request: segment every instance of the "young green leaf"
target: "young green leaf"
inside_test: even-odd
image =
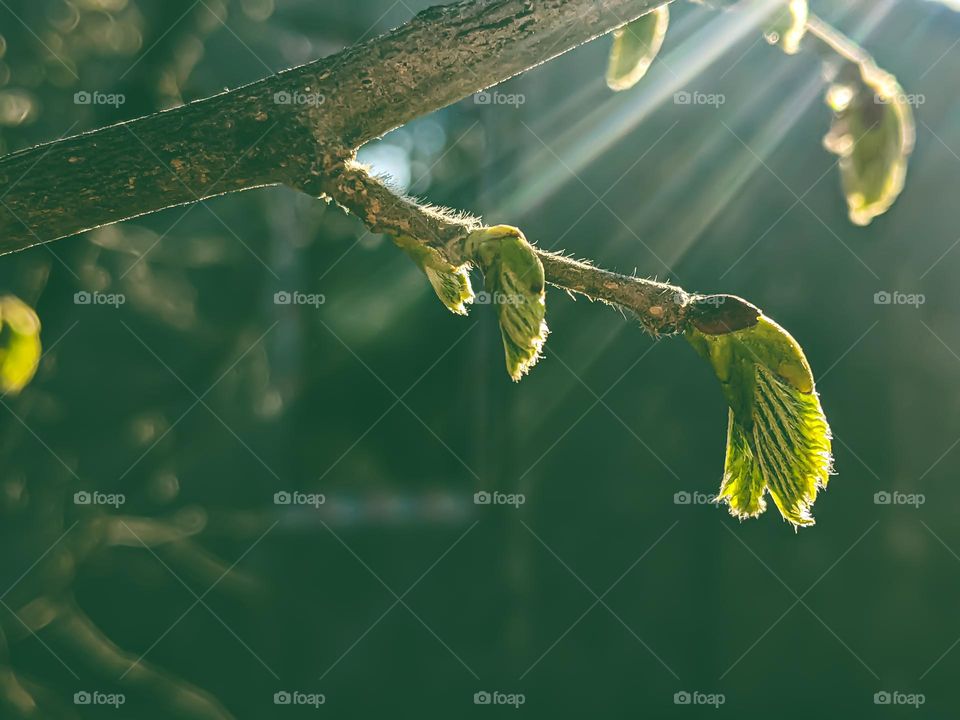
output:
[[[779,8],[773,20],[765,32],[765,37],[770,44],[780,46],[786,54],[792,55],[798,52],[801,41],[805,34],[809,10],[807,0],[788,0],[783,7]]]
[[[40,322],[35,312],[15,296],[0,296],[0,390],[5,394],[15,394],[21,391],[33,378],[41,357]]]
[[[467,238],[466,249],[484,273],[486,292],[497,310],[505,352],[508,373],[514,381],[519,381],[538,361],[548,333],[545,317],[545,281],[543,265],[532,247],[518,228],[501,225],[479,229]]]
[[[455,266],[445,260],[438,250],[424,245],[412,237],[401,236],[394,239],[395,244],[405,251],[425,274],[441,302],[452,312],[462,315],[467,315],[466,305],[473,302],[474,296],[469,276],[469,268],[467,264]]]
[[[665,3],[613,32],[613,43],[608,64],[607,83],[612,90],[621,91],[633,87],[646,73],[662,46],[669,23],[669,7]]]
[[[718,499],[727,504],[731,514],[741,519],[757,516],[766,509],[765,494],[770,495],[784,519],[796,527],[815,524],[811,511],[819,489],[826,488],[832,470],[831,433],[816,392],[812,372],[799,344],[781,327],[747,302],[731,296],[708,296],[691,309],[686,337],[694,348],[714,369],[729,407],[725,468]]]
[[[864,59],[859,64],[846,64],[827,92],[826,101],[836,114],[831,129],[824,139],[825,148],[838,155],[843,190],[846,196],[851,221],[858,225],[866,225],[889,209],[903,189],[907,170],[908,158],[913,149],[916,135],[913,114],[906,95],[894,76],[877,67],[870,59]]]

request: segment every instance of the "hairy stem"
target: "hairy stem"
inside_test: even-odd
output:
[[[679,287],[646,279],[623,275],[595,267],[591,264],[537,249],[548,282],[553,285],[631,311],[647,331],[654,335],[679,333],[684,329],[689,305],[697,298]]]
[[[459,266],[472,260],[465,247],[468,235],[482,225],[476,218],[418,204],[415,200],[399,195],[360,165],[350,160],[339,173],[325,173],[301,188],[306,192],[329,197],[359,217],[372,231],[397,237],[408,236],[440,251],[451,264]],[[645,328],[654,335],[669,334],[682,331],[686,317],[686,307],[697,298],[672,285],[619,274],[598,268],[590,264],[536,248],[537,253],[543,265],[547,282],[557,287],[617,306],[633,313]]]

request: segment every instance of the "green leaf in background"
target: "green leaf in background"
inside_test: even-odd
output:
[[[621,91],[633,87],[646,73],[662,46],[669,23],[669,5],[662,5],[613,32],[613,44],[610,55],[607,76],[607,84],[612,90]]]
[[[424,245],[412,237],[401,236],[394,239],[395,243],[404,250],[425,274],[441,302],[452,312],[462,315],[467,315],[466,305],[472,303],[474,298],[467,265],[455,266],[445,260],[438,250]]]
[[[807,0],[789,0],[784,6],[778,10],[776,16],[765,32],[765,36],[768,42],[773,45],[779,45],[785,53],[791,55],[797,53],[800,47],[800,43],[805,34],[809,12]]]
[[[548,333],[545,317],[545,280],[543,266],[535,251],[518,228],[501,225],[479,229],[469,235],[466,246],[468,254],[475,260],[483,272],[488,300],[496,306],[504,346],[508,373],[514,381],[519,381],[538,361]]]
[[[846,196],[851,221],[858,225],[867,225],[877,216],[887,211],[898,197],[904,186],[909,156],[913,149],[916,135],[913,114],[906,95],[894,76],[879,68],[868,58],[857,64],[846,64],[828,90],[826,101],[836,114],[831,129],[824,139],[825,148],[838,155],[843,190]]]
[[[21,391],[32,379],[36,371],[41,355],[40,330],[40,322],[35,312],[14,295],[0,297],[0,390],[5,394],[15,394]]]
[[[812,373],[800,346],[786,331],[747,302],[733,296],[702,297],[691,310],[686,337],[696,351],[712,365],[730,409],[725,466],[718,500],[727,503],[730,513],[740,519],[757,516],[766,510],[765,494],[770,495],[784,519],[796,527],[814,525],[811,510],[819,489],[826,487],[832,470],[831,433],[817,394]]]

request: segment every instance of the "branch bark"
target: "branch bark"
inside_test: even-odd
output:
[[[411,236],[438,249],[455,265],[467,261],[462,245],[468,233],[479,226],[479,220],[423,207],[395,193],[353,161],[357,147],[415,118],[434,111],[549,60],[648,12],[663,0],[464,0],[424,11],[404,25],[376,39],[321,60],[179,108],[33,148],[0,158],[0,255],[115,222],[228,193],[282,183],[316,196],[328,196],[357,215],[375,232]],[[630,309],[655,334],[681,330],[689,296],[679,288],[608,272],[559,255],[540,252],[549,283]]]

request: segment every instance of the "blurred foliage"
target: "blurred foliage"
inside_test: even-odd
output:
[[[642,79],[662,47],[669,24],[669,5],[662,5],[638,19],[612,32],[612,44],[607,73],[607,84],[612,90],[619,91],[629,89]]]
[[[40,322],[35,312],[15,296],[1,296],[0,301],[0,389],[6,394],[15,394],[21,391],[34,376],[41,356],[40,329]]]
[[[887,211],[903,190],[906,178],[908,159],[914,148],[916,130],[908,95],[893,76],[877,67],[871,59],[865,58],[860,63],[846,63],[827,93],[827,102],[835,114],[834,122],[824,140],[825,147],[840,157],[839,162],[843,187],[849,208],[851,221],[859,225],[867,225],[876,217]]]

